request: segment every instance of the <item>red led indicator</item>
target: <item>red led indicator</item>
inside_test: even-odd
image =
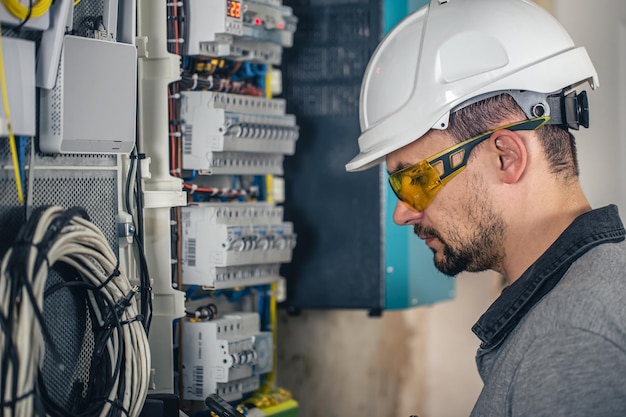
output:
[[[280,22],[278,23],[277,24],[277,28],[280,29],[284,29],[284,23]]]
[[[260,18],[259,19],[258,17],[254,19],[254,24],[257,25],[261,25],[262,22]]]

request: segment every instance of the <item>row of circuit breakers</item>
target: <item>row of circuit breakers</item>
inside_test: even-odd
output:
[[[282,174],[283,156],[295,153],[295,144],[299,134],[299,130],[294,115],[285,114],[285,101],[281,99],[266,99],[257,97],[206,91],[181,92],[181,110],[183,145],[183,169],[196,170],[209,174],[237,175],[242,174]]]
[[[200,91],[193,89],[179,92],[180,130],[182,149],[182,170],[194,170],[201,176],[283,175],[283,156],[294,154],[299,128],[293,115],[286,113],[286,100],[213,91]],[[269,284],[280,280],[280,264],[290,262],[296,241],[292,223],[283,221],[283,208],[271,202],[199,202],[181,208],[182,234],[182,285],[217,290]],[[180,344],[182,353],[182,397],[186,400],[203,401],[209,394],[216,393],[228,401],[235,401],[260,388],[260,376],[273,370],[273,333],[261,330],[259,312],[231,312],[213,320],[183,319]],[[184,0],[186,27],[183,47],[184,55],[217,57],[273,65],[281,64],[283,47],[291,47],[297,22],[290,8],[282,5],[281,1]]]

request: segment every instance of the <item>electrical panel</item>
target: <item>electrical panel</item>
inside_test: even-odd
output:
[[[275,388],[276,363],[273,358],[277,323],[276,308],[285,293],[281,266],[291,261],[297,239],[293,223],[285,219],[282,204],[285,200],[283,170],[284,159],[295,154],[300,131],[295,115],[288,113],[285,99],[274,96],[282,93],[282,50],[292,45],[298,20],[280,0],[186,0],[167,4],[168,52],[180,56],[180,79],[168,85],[170,174],[181,179],[188,196],[188,204],[175,210],[171,218],[174,229],[172,259],[175,271],[172,285],[185,292],[186,317],[179,320],[175,355],[181,357],[175,376],[189,410],[204,410],[203,400],[210,394],[218,394],[231,403],[261,395]],[[198,316],[197,303],[215,306],[215,313]]]
[[[208,321],[197,320],[192,318],[185,319],[182,324],[183,368],[183,399],[203,401],[210,394],[217,393],[227,401],[233,401],[241,399],[243,395],[259,388],[261,375],[272,371],[273,351],[272,333],[259,331],[259,317],[258,313],[238,312]]]
[[[279,279],[278,269],[280,263],[291,262],[291,254],[296,242],[292,223],[283,221],[283,208],[265,203],[241,203],[219,204],[201,203],[182,208],[183,235],[182,246],[182,280],[184,284],[205,286],[211,288],[231,288],[243,285],[267,284]]]

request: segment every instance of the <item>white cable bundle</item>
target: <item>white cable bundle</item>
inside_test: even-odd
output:
[[[16,397],[12,395],[12,387],[4,386],[3,416],[32,417],[37,414],[35,399],[38,372],[43,363],[45,348],[40,322],[36,316],[37,310],[43,313],[44,289],[49,269],[57,262],[63,262],[75,268],[84,282],[99,288],[98,292],[106,298],[109,306],[121,306],[121,301],[125,308],[119,308],[119,324],[112,327],[112,336],[107,340],[106,351],[112,373],[118,360],[123,361],[116,379],[106,401],[104,401],[99,416],[107,416],[113,405],[120,406],[132,417],[139,416],[147,394],[151,359],[147,335],[143,328],[134,294],[138,291],[137,287],[132,287],[123,272],[118,270],[117,259],[100,230],[90,222],[77,215],[72,216],[51,242],[42,242],[44,235],[54,227],[54,221],[67,211],[57,206],[46,209],[40,216],[30,242],[18,242],[8,251],[3,260],[0,278],[0,310],[6,320],[12,307],[13,331],[12,337],[18,356],[19,368],[15,369],[9,364],[6,369],[0,369],[0,375],[8,375],[3,381],[11,381],[14,371],[19,376]],[[23,268],[26,273],[24,279],[29,283],[36,300],[36,307],[31,302],[23,288],[16,303],[11,297],[11,286],[20,278],[10,275],[11,258],[17,250],[28,251],[27,264]],[[102,311],[91,289],[89,293],[89,301],[100,326],[104,326],[104,320],[113,310]],[[0,334],[0,358],[5,358],[5,341],[7,336],[2,328]],[[47,248],[47,257],[37,268],[35,264],[39,252],[45,253]],[[121,399],[117,397],[120,378],[124,378],[125,388]],[[123,357],[119,358],[121,343],[123,343]]]

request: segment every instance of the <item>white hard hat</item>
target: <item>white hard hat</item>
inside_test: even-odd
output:
[[[345,166],[348,171],[364,170],[381,162],[386,155],[416,140],[430,130],[447,128],[450,111],[467,100],[493,92],[509,90],[524,90],[541,93],[553,93],[588,81],[593,89],[599,84],[597,74],[585,48],[575,46],[570,36],[552,15],[528,0],[431,0],[430,4],[408,16],[389,32],[376,49],[367,67],[361,87],[359,154]]]

